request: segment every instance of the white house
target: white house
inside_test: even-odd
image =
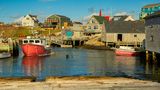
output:
[[[135,20],[132,16],[128,15],[119,15],[117,16],[113,16],[112,21],[135,21]]]
[[[38,26],[39,20],[38,22],[37,16],[28,14],[29,15],[24,16],[21,20],[21,24],[22,26],[26,26],[33,27]]]

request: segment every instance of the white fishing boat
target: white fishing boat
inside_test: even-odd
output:
[[[11,53],[9,52],[3,52],[1,53],[0,54],[0,59],[8,58],[11,57]]]

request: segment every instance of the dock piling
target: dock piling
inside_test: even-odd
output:
[[[153,62],[156,62],[156,53],[154,52],[152,52],[152,56]]]
[[[149,62],[149,53],[150,52],[146,51],[146,62]]]

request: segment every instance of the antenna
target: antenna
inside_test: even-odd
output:
[[[31,14],[31,8],[29,11],[29,14]]]
[[[113,14],[113,11],[112,6],[108,11],[108,16],[109,14],[112,18]]]
[[[88,12],[91,14],[96,12],[95,8],[93,7],[92,7],[88,9]]]
[[[135,11],[130,11],[130,15],[134,18],[135,18]]]

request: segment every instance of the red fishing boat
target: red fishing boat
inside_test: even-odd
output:
[[[115,54],[117,55],[121,55],[120,56],[122,55],[129,56],[137,56],[141,54],[141,51],[137,50],[133,47],[120,46],[120,48],[116,48],[115,50]]]
[[[50,49],[49,45],[47,45],[46,39],[36,38],[26,38],[28,39],[23,39],[22,42],[22,50],[24,54],[24,56],[44,56],[52,54],[51,53],[51,47]]]

